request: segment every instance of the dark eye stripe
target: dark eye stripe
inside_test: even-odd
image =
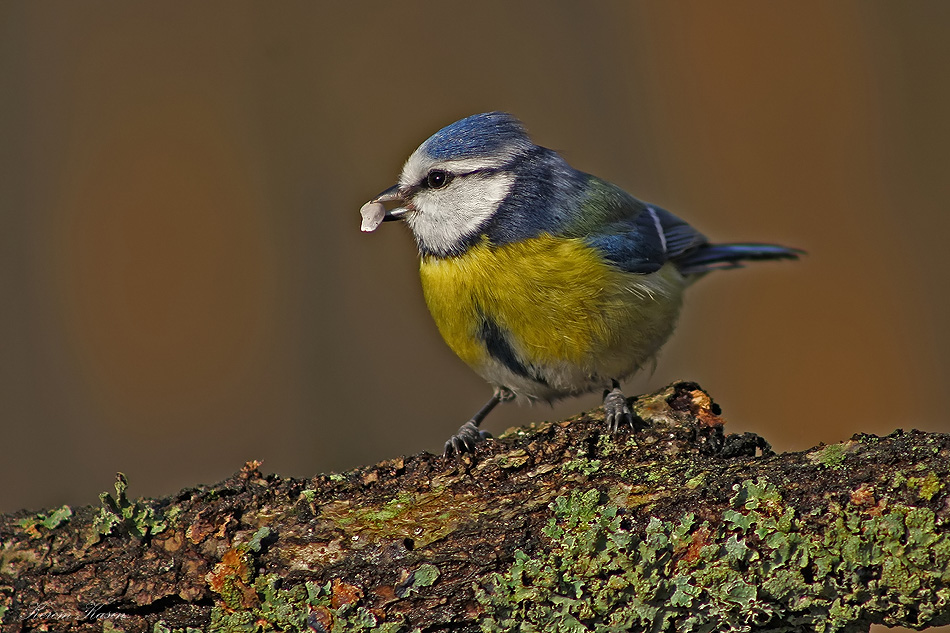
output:
[[[454,173],[441,170],[435,170],[446,174],[448,178],[444,186],[448,184],[448,182],[456,178],[465,177],[475,175],[491,175],[505,170],[497,168],[483,168],[464,172]],[[432,172],[427,173],[418,184],[419,188],[436,189],[441,187],[433,187],[429,181],[430,176]]]

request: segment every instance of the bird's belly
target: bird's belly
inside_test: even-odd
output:
[[[483,241],[456,258],[423,257],[420,270],[425,299],[442,336],[457,355],[492,384],[506,387],[526,398],[547,400],[604,387],[613,379],[628,376],[653,357],[672,332],[678,314],[685,281],[671,263],[651,275],[625,273],[607,263],[582,240],[542,235],[535,239],[494,247]]]

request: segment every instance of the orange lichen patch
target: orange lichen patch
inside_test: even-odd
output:
[[[263,476],[259,469],[263,462],[259,460],[250,460],[245,463],[239,474],[240,478],[244,480],[263,478]]]
[[[40,532],[37,528],[37,524],[26,524],[24,527],[25,532],[32,538],[39,538],[42,536]]]
[[[362,591],[358,586],[346,583],[335,577],[332,584],[331,605],[335,610],[342,606],[354,603],[361,599],[363,595]]]
[[[186,531],[186,536],[190,542],[197,545],[209,535],[211,534],[215,527],[213,523],[203,520],[199,517],[197,521],[191,524]]]
[[[851,493],[850,498],[851,504],[862,507],[871,506],[875,505],[874,488],[865,483]]]
[[[236,520],[233,516],[227,515],[229,516],[224,517],[217,530],[215,533],[215,537],[224,539],[227,538],[227,534],[228,528],[234,525],[238,525]]]
[[[215,592],[221,595],[226,605],[232,609],[241,608],[256,608],[259,604],[258,596],[255,590],[249,586],[251,573],[246,554],[238,548],[227,550],[222,557],[221,562],[217,563],[212,571],[207,574],[205,578],[210,588]]]
[[[723,425],[726,421],[715,412],[719,410],[707,393],[700,390],[695,390],[691,392],[692,398],[692,404],[691,411],[703,425],[710,426]]]
[[[682,414],[688,414],[701,424],[709,427],[722,426],[726,421],[720,416],[721,411],[719,407],[710,397],[707,393],[694,383],[679,382],[673,385],[672,393],[665,400],[665,404],[675,412]],[[655,409],[655,405],[660,403],[654,402],[653,407],[645,407],[645,413],[651,413],[650,408]]]
[[[693,533],[691,539],[682,556],[682,560],[689,564],[693,564],[699,559],[702,548],[710,544],[710,531],[706,526],[702,526]]]
[[[875,517],[879,517],[883,515],[887,510],[888,503],[886,498],[881,498],[876,504],[868,509],[867,512],[870,516]]]

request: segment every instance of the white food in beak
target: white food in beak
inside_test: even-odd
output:
[[[383,222],[386,211],[385,207],[381,202],[375,201],[369,201],[361,207],[360,213],[362,217],[361,231],[366,232],[373,232]]]

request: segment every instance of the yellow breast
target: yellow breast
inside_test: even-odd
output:
[[[492,320],[508,337],[521,362],[542,369],[566,364],[578,367],[582,374],[614,378],[626,376],[655,354],[672,331],[680,304],[684,280],[671,264],[650,275],[625,273],[606,262],[582,240],[542,235],[536,238],[495,247],[483,241],[457,257],[439,258],[429,256],[422,259],[420,270],[425,299],[443,338],[461,359],[480,372],[491,359],[478,331],[486,318]],[[575,385],[574,390],[584,390],[584,385]]]

